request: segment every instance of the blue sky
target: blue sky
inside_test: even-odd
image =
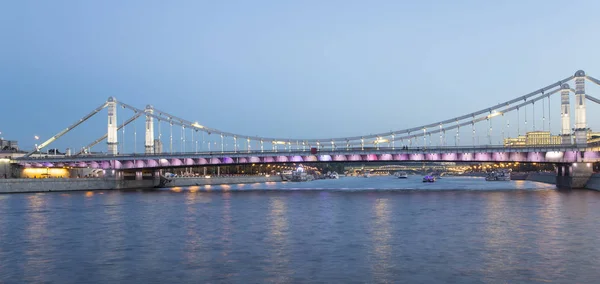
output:
[[[147,104],[208,126],[236,133],[269,136],[313,138],[368,134],[415,126],[471,112],[527,93],[569,76],[579,69],[600,78],[600,41],[597,36],[600,21],[597,16],[599,1],[197,1],[5,1],[0,4],[0,30],[2,37],[0,60],[0,131],[5,139],[18,139],[23,147],[32,147],[34,134],[47,139],[104,102],[108,96],[142,108]],[[55,146],[78,148],[102,135],[106,129],[104,112],[58,142]],[[596,106],[588,102],[589,126],[600,131]],[[600,88],[588,83],[588,94],[600,97]],[[558,119],[559,107],[556,99],[552,115]],[[132,114],[120,112],[119,120]],[[553,132],[559,131],[556,122]]]

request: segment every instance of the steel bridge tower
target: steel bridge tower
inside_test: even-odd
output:
[[[561,144],[566,145],[572,144],[572,135],[570,123],[570,87],[567,83],[561,85],[561,120],[562,124],[561,137]]]
[[[585,102],[586,98],[585,91],[585,72],[582,70],[580,70],[575,73],[575,95],[576,99],[575,118],[575,144],[585,146],[587,143],[587,133],[588,131],[586,123],[586,107]]]
[[[109,97],[107,101],[108,118],[107,135],[107,139],[108,155],[118,155],[118,146],[117,123],[117,110],[116,106],[117,102],[114,97]]]
[[[145,153],[148,154],[154,154],[154,132],[153,123],[154,119],[152,115],[154,111],[153,106],[149,105],[147,105],[145,109],[146,117],[146,121],[145,126],[146,124],[145,135]]]

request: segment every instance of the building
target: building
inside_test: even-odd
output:
[[[504,146],[508,147],[513,146],[524,146],[547,145],[560,145],[562,142],[560,135],[553,135],[548,131],[532,131],[527,133],[524,135],[520,135],[515,138],[504,138]],[[600,141],[600,133],[588,131],[587,136],[588,143]]]
[[[17,141],[7,140],[1,139],[0,137],[0,151],[17,151],[19,150],[18,143]]]

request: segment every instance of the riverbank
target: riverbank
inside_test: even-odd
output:
[[[524,180],[539,182],[544,183],[552,184],[556,185],[556,174],[552,172],[541,172],[537,173],[528,173]]]
[[[549,172],[543,172],[539,173],[529,173],[524,175],[524,178],[518,178],[515,180],[526,180],[556,185],[557,180],[556,179],[556,174]],[[600,173],[594,174],[586,181],[584,189],[600,191]]]
[[[122,189],[145,188],[152,188],[155,184],[155,180],[119,180],[103,178],[84,178],[70,179],[65,178],[63,179],[0,179],[0,193],[29,193],[42,192],[65,191],[109,190]]]
[[[68,178],[63,179],[0,179],[0,194],[5,193],[27,193],[46,192],[69,191],[110,190],[129,189],[150,189],[158,186],[158,180],[119,180],[104,178]],[[203,185],[234,184],[274,182],[282,182],[281,176],[236,176],[234,177],[213,177],[209,178],[199,177],[181,177],[173,178],[163,187],[179,187]]]

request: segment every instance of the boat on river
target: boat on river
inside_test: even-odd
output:
[[[423,177],[423,182],[435,182],[435,177],[434,177],[430,175],[427,175]]]
[[[493,171],[489,173],[488,174],[485,178],[486,181],[509,181],[511,180],[511,176],[510,171],[505,170],[501,170],[499,171]]]
[[[296,182],[303,182],[310,181],[314,180],[314,176],[305,172],[304,168],[301,164],[296,170],[292,171],[291,177],[290,177],[289,181]]]
[[[399,172],[395,173],[395,176],[400,179],[404,179],[408,178],[408,174],[405,172]]]

